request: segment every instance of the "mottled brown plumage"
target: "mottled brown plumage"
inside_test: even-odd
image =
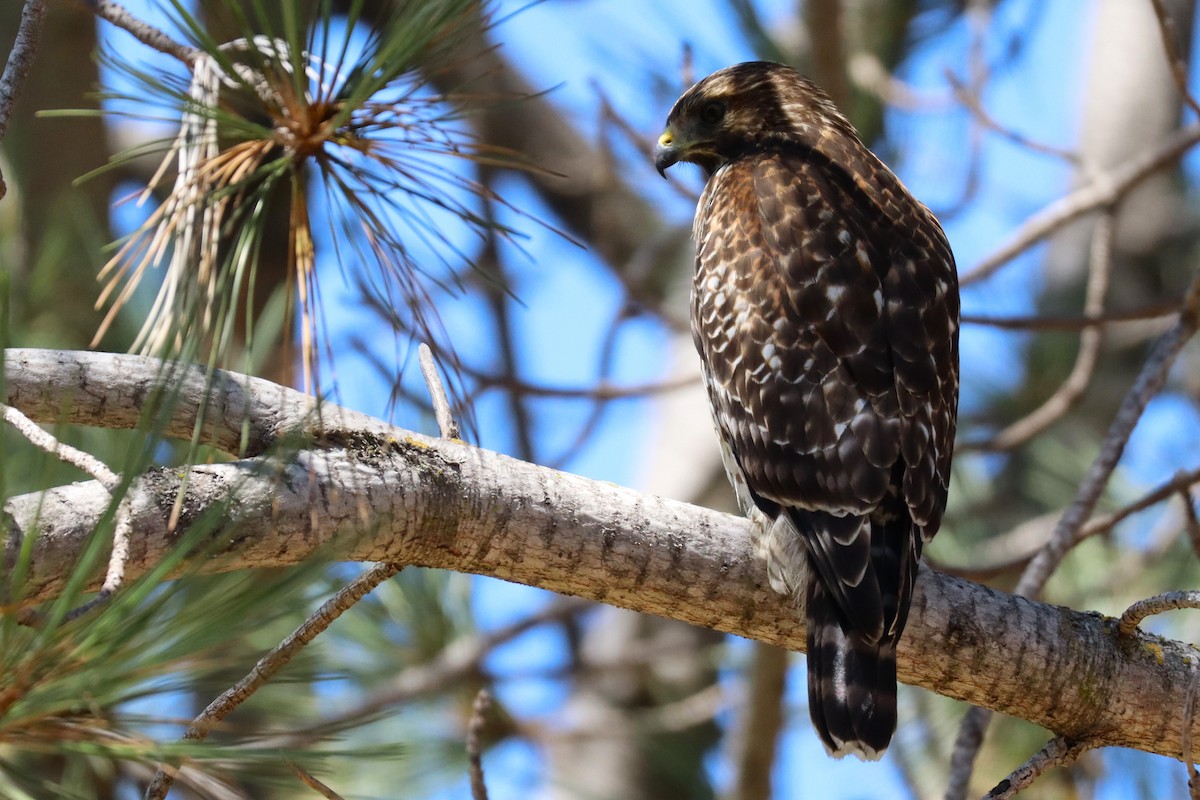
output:
[[[803,601],[807,612],[810,709],[815,727],[831,754],[878,758],[890,741],[896,725],[895,644],[905,625],[922,546],[938,531],[946,501],[958,396],[958,292],[953,256],[937,220],[866,147],[821,90],[787,66],[754,61],[717,72],[689,89],[673,107],[655,158],[660,172],[677,161],[697,162],[710,175],[695,217],[696,264],[691,316],[725,464],[744,511],[754,520],[772,588]]]

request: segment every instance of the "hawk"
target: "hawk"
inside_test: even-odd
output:
[[[955,265],[949,244],[936,218],[861,141],[852,126],[818,87],[785,65],[750,61],[718,71],[687,90],[673,106],[654,156],[659,173],[679,161],[697,163],[709,176],[693,222],[696,249],[691,318],[726,470],[745,514],[755,523],[756,549],[765,559],[772,589],[801,601],[806,609],[809,704],[814,727],[831,755],[879,759],[896,727],[896,645],[906,623],[923,544],[938,531],[946,503],[957,412],[959,300]]]

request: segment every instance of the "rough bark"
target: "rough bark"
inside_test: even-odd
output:
[[[149,570],[206,511],[219,513],[221,522],[208,536],[201,570],[221,571],[296,564],[317,554],[341,560],[390,561],[487,575],[696,624],[803,651],[804,622],[764,584],[764,572],[752,555],[748,523],[740,518],[545,468],[457,442],[432,439],[326,405],[317,419],[307,398],[256,379],[221,374],[214,407],[246,413],[246,404],[228,398],[273,398],[263,430],[308,440],[304,446],[224,464],[148,470],[133,483],[134,545],[127,574],[133,579]],[[898,662],[901,681],[1033,722],[1068,737],[1180,757],[1184,702],[1196,649],[1146,633],[1120,640],[1112,618],[1031,601],[923,568]],[[41,421],[55,422],[64,406],[63,389],[74,383],[95,412],[90,424],[128,424],[130,410],[152,395],[160,365],[151,360],[117,355],[14,350],[6,352],[7,401]],[[110,500],[99,483],[81,483],[12,498],[5,505],[2,523],[8,530],[2,584],[7,594],[16,550],[25,536],[38,534],[20,602],[43,600],[59,592]],[[186,430],[203,398],[202,369],[177,367],[171,430]],[[179,529],[168,532],[166,522],[186,477]],[[1200,723],[1192,721],[1192,737],[1200,736]]]

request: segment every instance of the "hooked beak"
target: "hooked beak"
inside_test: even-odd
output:
[[[673,133],[668,129],[659,138],[654,154],[654,165],[661,176],[665,178],[666,169],[678,162],[681,156],[681,151],[676,147]]]

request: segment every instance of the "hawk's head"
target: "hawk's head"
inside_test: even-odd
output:
[[[725,163],[746,153],[767,149],[775,145],[802,144],[817,148],[822,137],[829,134],[854,134],[853,129],[822,90],[788,66],[769,62],[746,62],[729,67],[709,75],[684,93],[672,108],[655,152],[655,166],[662,175],[669,166],[681,161],[697,163],[710,175]]]

